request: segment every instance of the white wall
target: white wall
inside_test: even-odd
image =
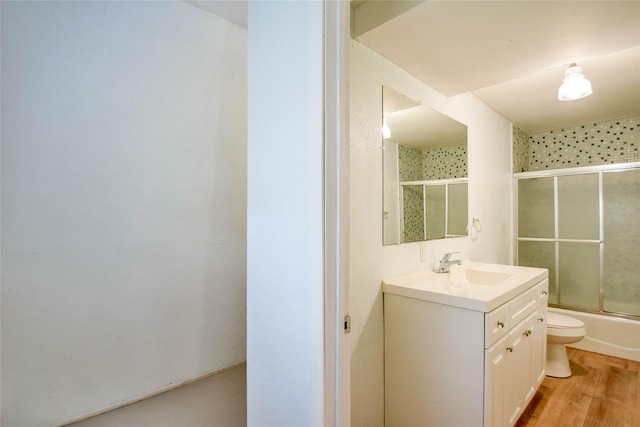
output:
[[[249,426],[336,426],[349,424],[349,358],[348,337],[342,330],[348,295],[348,191],[344,188],[348,178],[348,110],[349,2],[319,1],[249,2],[249,88],[247,294],[247,417]]]
[[[184,2],[2,2],[2,427],[52,425],[146,395],[157,390],[235,364],[245,359],[246,119],[246,30]]]
[[[277,1],[273,2],[249,2],[249,62],[247,276],[247,396],[248,426],[323,426],[324,375],[323,298],[324,293],[323,242],[323,3],[318,1],[306,2]]]
[[[465,258],[479,261],[510,263],[512,223],[511,204],[511,126],[509,122],[487,107],[471,94],[465,94],[448,99],[420,82],[359,43],[352,41],[351,56],[351,191],[350,309],[352,317],[351,398],[352,426],[382,425],[384,420],[383,349],[383,321],[381,285],[382,278],[420,269],[433,267],[445,252],[460,251]],[[382,85],[386,85],[467,125],[468,129],[469,176],[469,216],[480,218],[483,229],[476,239],[463,238],[382,247],[382,166],[381,139]],[[420,262],[420,249],[423,244],[428,259]]]
[[[175,389],[123,407],[63,427],[226,427],[241,427],[246,426],[246,366],[243,364]]]

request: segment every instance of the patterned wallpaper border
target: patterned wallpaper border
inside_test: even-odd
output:
[[[526,136],[525,132],[514,126],[513,137],[513,168],[514,172],[543,170],[640,161],[640,117],[607,121],[554,130],[528,135],[528,151],[523,141]]]
[[[463,178],[468,176],[467,157],[467,145],[437,148],[422,151],[414,148],[398,145],[399,169],[400,181],[411,181],[440,179]]]

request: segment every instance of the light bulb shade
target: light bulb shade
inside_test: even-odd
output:
[[[585,79],[581,68],[575,64],[573,64],[565,71],[564,80],[558,91],[558,100],[564,101],[581,99],[593,93],[590,81]]]
[[[383,128],[382,126],[383,139],[389,139],[391,136],[391,131],[388,125],[388,123],[386,118],[383,118]]]

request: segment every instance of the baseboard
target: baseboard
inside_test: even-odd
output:
[[[242,361],[226,366],[226,367],[197,376],[178,383],[172,384],[154,391],[137,397],[105,408],[64,422],[56,425],[59,427],[65,427],[78,422],[115,410],[137,403],[161,394],[169,392],[188,385],[211,377],[239,367],[246,365],[246,361]]]

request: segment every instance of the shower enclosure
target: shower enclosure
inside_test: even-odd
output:
[[[447,179],[404,182],[400,183],[401,197],[401,217],[402,242],[410,242],[466,236],[467,232],[468,193],[467,184],[467,178],[458,178],[456,179]]]
[[[549,305],[576,310],[640,318],[640,162],[622,164],[520,173],[514,174],[517,205],[516,256],[518,265],[549,268]]]

